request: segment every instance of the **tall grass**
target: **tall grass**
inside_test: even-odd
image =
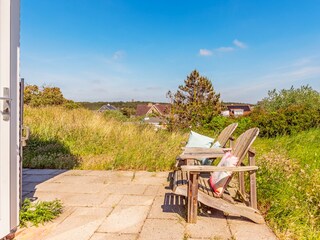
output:
[[[99,113],[94,112],[84,109],[77,109],[69,110],[58,107],[32,108],[26,107],[25,112],[25,124],[31,127],[31,138],[25,150],[24,166],[34,168],[63,168],[94,169],[123,169],[121,170],[134,169],[157,171],[171,169],[175,161],[176,156],[180,153],[179,145],[181,141],[185,140],[185,135],[163,131],[155,131],[149,126],[142,125],[137,123],[124,123]]]
[[[258,154],[257,163],[260,168],[258,175],[258,196],[260,209],[264,212],[267,220],[277,234],[282,239],[320,239],[320,129],[316,129],[289,136],[280,137],[272,139],[257,139],[255,146]]]

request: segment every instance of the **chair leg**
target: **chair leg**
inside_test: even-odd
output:
[[[198,206],[198,182],[199,174],[198,172],[194,173],[195,172],[190,172],[188,184],[188,195],[187,199],[188,201],[187,218],[187,222],[190,223],[195,223],[197,222]]]
[[[257,209],[257,197],[256,180],[256,173],[257,172],[253,171],[249,173],[250,175],[250,206],[255,209]],[[249,165],[251,166],[255,166],[255,154],[250,152],[249,153]]]

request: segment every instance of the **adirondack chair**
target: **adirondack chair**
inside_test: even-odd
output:
[[[255,153],[249,149],[259,133],[259,128],[252,128],[241,134],[235,143],[231,151],[231,153],[239,159],[236,167],[199,166],[191,165],[185,165],[181,167],[181,170],[176,171],[177,177],[175,181],[177,181],[173,190],[175,194],[187,197],[187,221],[191,223],[195,223],[197,218],[198,201],[207,206],[220,210],[227,214],[245,217],[257,223],[264,223],[264,220],[257,209],[256,182],[256,171],[258,168],[255,164]],[[214,192],[209,184],[209,177],[208,173],[216,171],[227,171],[232,173],[223,187],[223,194],[219,195]],[[227,187],[235,172],[241,173],[239,176],[240,181],[239,186],[240,190],[238,191],[242,196],[247,204],[238,203],[231,197]],[[248,200],[244,190],[244,177],[243,173],[248,171],[250,175],[250,196]],[[187,156],[186,157],[205,157],[210,156],[210,152],[206,153],[204,148],[201,153]],[[246,155],[248,155],[249,161],[249,166],[243,166],[242,163]],[[211,153],[214,157],[216,155]]]
[[[221,149],[219,150],[212,150],[213,153],[216,153],[216,156],[214,157],[211,155],[208,157],[214,158],[218,157],[222,157],[226,150],[227,151],[231,149],[227,148],[226,147],[229,140],[230,142],[230,147],[232,147],[233,142],[234,138],[232,136],[238,125],[238,123],[234,123],[229,125],[221,131],[216,140],[217,141],[219,142],[221,147],[216,149]],[[179,156],[178,156],[176,160],[176,167],[178,168],[183,165],[201,165],[201,161],[197,159],[193,158],[188,159],[188,161],[186,161]],[[183,154],[196,153],[200,150],[202,149],[200,148],[184,148],[184,150]]]
[[[234,123],[229,125],[218,135],[218,136],[216,140],[219,142],[222,148],[226,147],[226,146],[229,140],[231,145],[230,147],[232,147],[233,139],[232,135],[236,129],[238,125],[238,123]]]

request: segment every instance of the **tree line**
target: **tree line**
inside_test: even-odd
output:
[[[205,134],[214,134],[218,133],[225,127],[233,122],[239,122],[238,131],[241,132],[251,127],[260,127],[260,136],[269,137],[292,134],[312,128],[316,128],[320,127],[320,93],[309,86],[302,86],[299,88],[294,88],[278,90],[274,89],[268,92],[268,96],[264,98],[256,104],[253,111],[248,116],[236,117],[225,117],[221,116],[221,111],[225,109],[225,105],[220,98],[220,94],[216,92],[211,81],[207,77],[203,76],[195,69],[186,78],[183,84],[179,86],[176,92],[169,91],[167,95],[171,103],[171,111],[167,119],[169,130],[174,131],[178,130],[187,131],[191,129],[198,131]],[[27,85],[24,91],[24,103],[32,107],[55,106],[63,106],[70,109],[74,108],[83,107],[96,110],[106,103],[102,102],[93,103],[85,102],[77,103],[64,97],[60,88],[47,86],[39,87],[35,85]],[[141,101],[121,102],[110,103],[120,110],[120,114],[129,117],[135,114],[135,110],[138,104],[147,104],[147,101]]]

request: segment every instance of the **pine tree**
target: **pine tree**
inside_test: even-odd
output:
[[[213,117],[217,115],[221,112],[221,108],[220,95],[215,92],[213,86],[211,82],[207,77],[201,76],[197,70],[193,70],[184,82],[184,85],[179,85],[177,92],[173,94],[169,91],[167,95],[171,98],[172,104],[172,116],[170,120],[170,124],[172,128],[176,127],[183,128],[193,126],[197,127],[201,126],[210,122]]]

